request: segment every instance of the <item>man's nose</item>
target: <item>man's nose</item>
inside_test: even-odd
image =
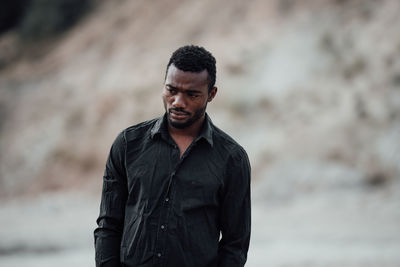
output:
[[[177,96],[176,94],[174,100],[172,104],[174,107],[181,108],[185,108],[186,104],[186,102],[184,98],[183,94],[178,93]]]

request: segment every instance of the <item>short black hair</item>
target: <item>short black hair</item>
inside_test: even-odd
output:
[[[209,88],[209,92],[213,89],[215,84],[216,78],[216,61],[212,54],[208,51],[202,47],[197,46],[193,45],[187,45],[177,49],[172,55],[168,63],[166,71],[167,76],[169,66],[172,64],[178,69],[183,71],[196,72],[200,72],[207,69],[208,74]]]

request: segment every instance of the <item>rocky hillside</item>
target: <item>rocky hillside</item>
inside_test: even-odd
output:
[[[396,184],[400,176],[400,33],[396,25],[400,25],[400,3],[394,0],[378,1],[260,1],[185,1],[181,0],[161,1],[114,1],[99,1],[97,6],[74,27],[58,37],[35,45],[24,45],[15,32],[10,31],[0,36],[0,59],[12,58],[0,70],[0,195],[4,197],[24,193],[81,188],[98,192],[105,158],[111,143],[119,131],[130,125],[163,113],[160,95],[166,64],[171,53],[178,47],[185,44],[196,44],[204,46],[215,54],[218,63],[217,83],[219,90],[216,99],[209,107],[209,112],[215,123],[230,133],[248,150],[253,168],[254,183],[258,183],[255,198],[287,198],[294,193],[355,184],[359,185],[382,186]]]

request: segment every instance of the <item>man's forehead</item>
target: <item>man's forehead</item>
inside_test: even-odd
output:
[[[180,83],[194,83],[199,84],[208,83],[208,73],[206,69],[203,70],[199,72],[184,71],[179,69],[175,65],[171,64],[168,68],[167,76],[166,79],[166,83],[171,83],[175,82]]]

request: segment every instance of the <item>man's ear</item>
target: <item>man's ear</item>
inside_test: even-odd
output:
[[[209,92],[207,101],[210,102],[212,101],[215,96],[217,92],[217,87],[213,87],[213,89]]]

